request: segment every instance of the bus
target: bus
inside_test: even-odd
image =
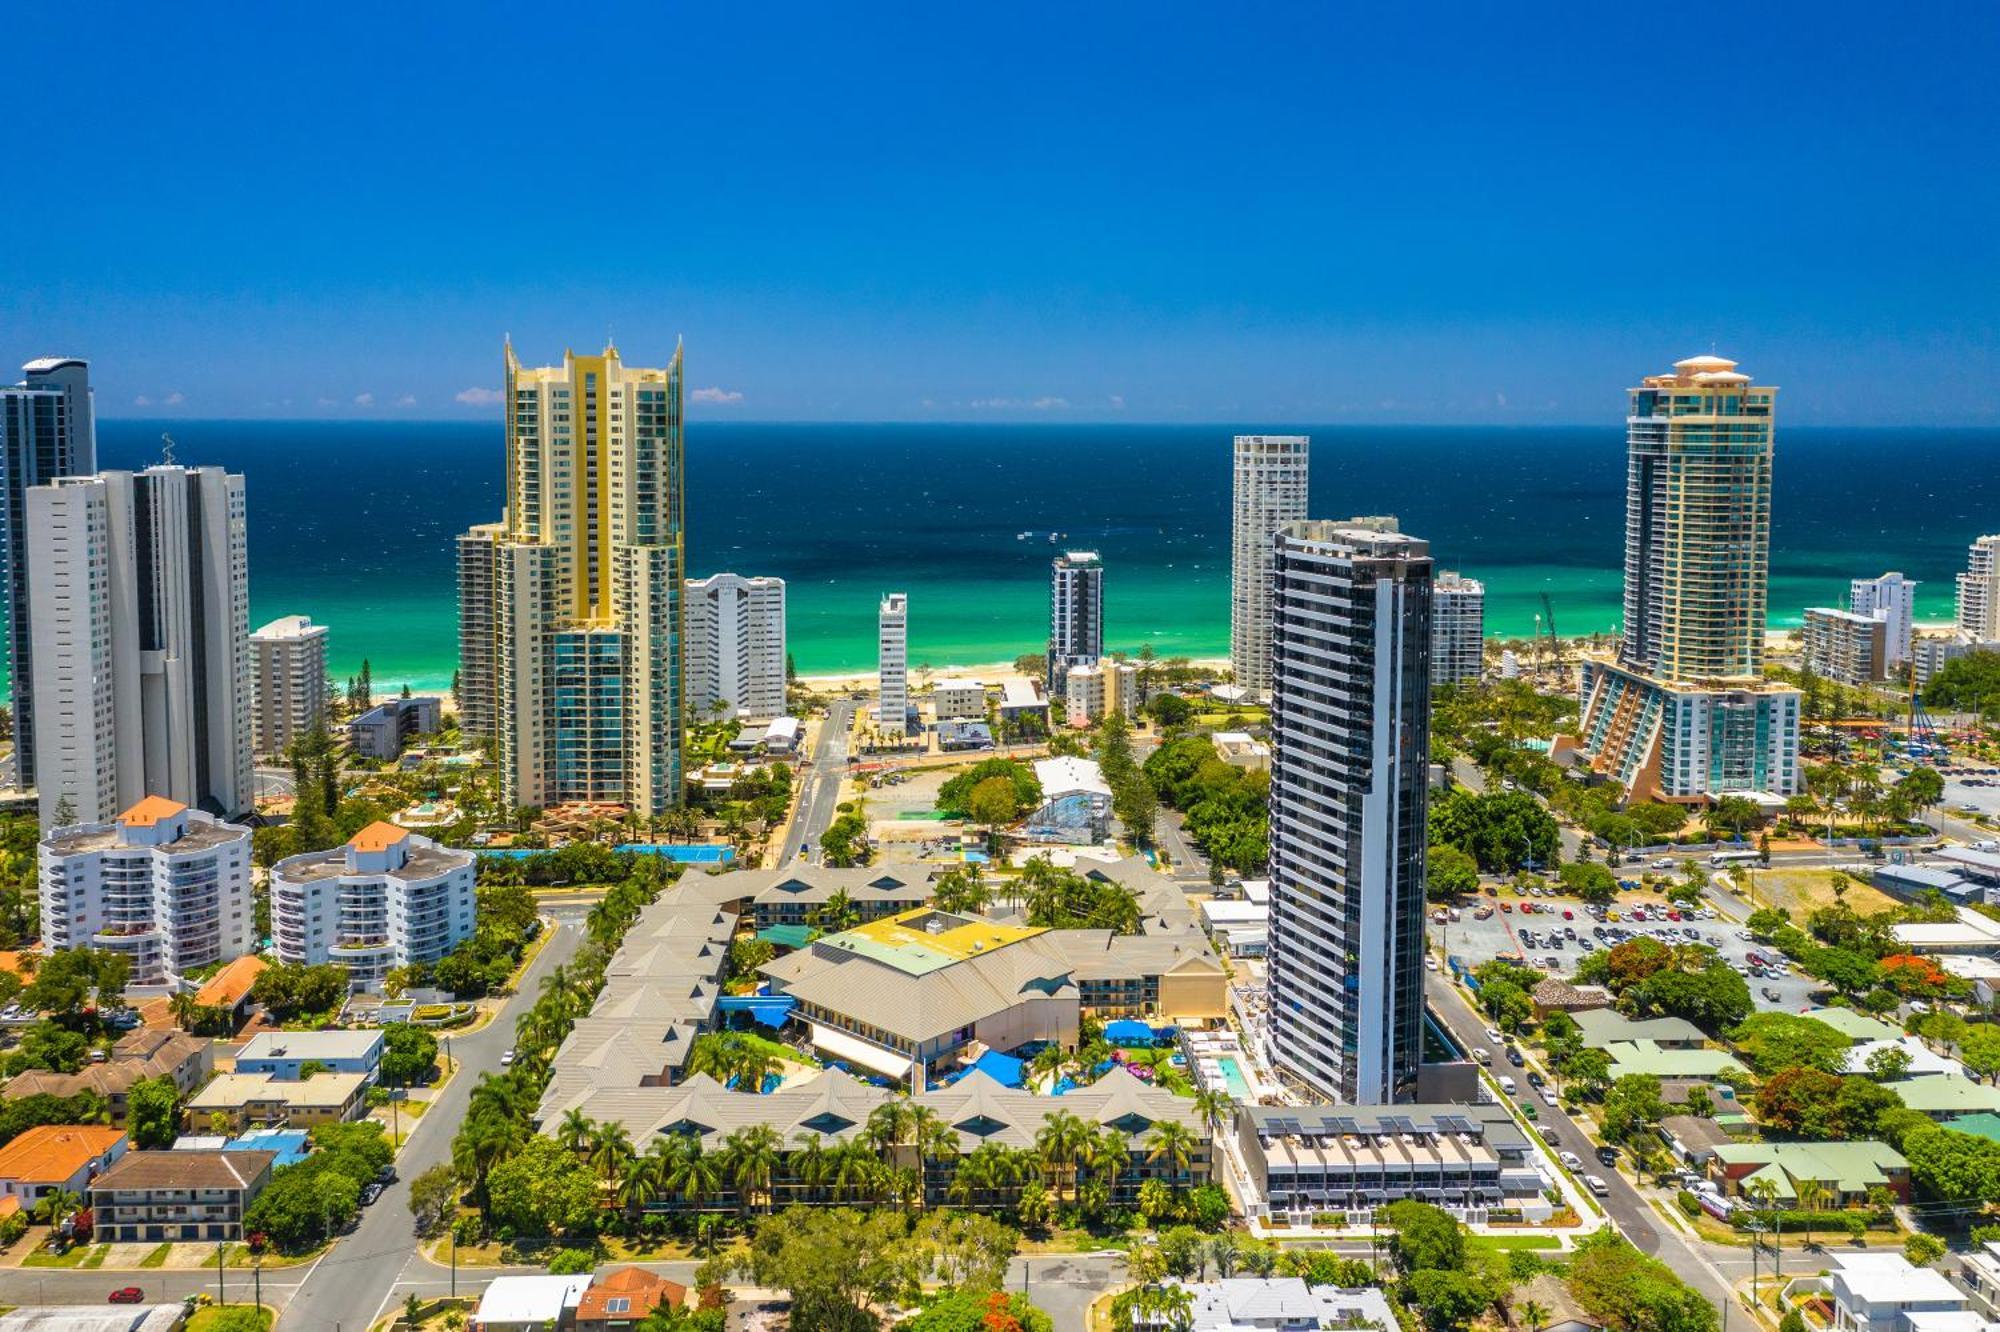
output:
[[[1762,854],[1755,850],[1743,850],[1741,851],[1719,851],[1710,855],[1709,860],[1711,867],[1718,868],[1735,865],[1755,864],[1761,862]]]

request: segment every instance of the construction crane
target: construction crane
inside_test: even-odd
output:
[[[1935,762],[1937,740],[1934,724],[1923,704],[1916,680],[1914,658],[1908,665],[1909,702],[1908,727],[1904,754],[1914,762],[1921,756]]]
[[[1567,667],[1563,644],[1557,632],[1552,602],[1548,594],[1545,590],[1540,596],[1544,611],[1543,618],[1547,628],[1549,651],[1558,673],[1565,671]]]

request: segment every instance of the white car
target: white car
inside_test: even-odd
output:
[[[1425,954],[1424,963],[1428,970],[1435,972],[1439,970],[1439,964],[1435,955]]]
[[[1738,940],[1745,941],[1751,941],[1755,937],[1752,931],[1745,929],[1741,929],[1736,932],[1735,936]]]
[[[1654,870],[1670,870],[1674,868],[1675,862],[1670,858],[1663,857],[1655,859],[1651,862],[1649,867]]]
[[[514,1062],[516,1055],[516,1051],[510,1048],[504,1052],[501,1058],[502,1067],[509,1066]]]
[[[1498,1029],[1491,1027],[1487,1027],[1484,1033],[1488,1040],[1496,1044],[1505,1044],[1505,1038]]]
[[[1573,1171],[1581,1170],[1583,1164],[1581,1158],[1573,1152],[1567,1151],[1560,1151],[1557,1156],[1562,1165]]]
[[[1599,1197],[1608,1196],[1610,1191],[1607,1182],[1597,1174],[1587,1174],[1582,1177],[1584,1183],[1591,1193]]]
[[[1492,1057],[1491,1051],[1483,1047],[1479,1047],[1472,1050],[1472,1059],[1481,1064],[1490,1064]]]

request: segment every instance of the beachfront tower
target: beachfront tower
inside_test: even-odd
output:
[[[1623,642],[1615,660],[1586,659],[1579,674],[1583,711],[1579,736],[1557,752],[1578,751],[1593,769],[1618,781],[1630,796],[1702,803],[1728,792],[1784,797],[1798,791],[1798,692],[1767,684],[1763,677],[1772,487],[1775,388],[1757,385],[1726,358],[1707,354],[1678,361],[1671,373],[1645,377],[1629,394]]]
[[[1881,620],[1885,625],[1886,665],[1898,669],[1910,660],[1914,634],[1916,580],[1907,579],[1899,572],[1888,572],[1877,578],[1851,580],[1848,610],[1852,613]]]
[[[1350,1104],[1381,1104],[1413,1096],[1421,1053],[1424,907],[1433,565],[1426,542],[1398,533],[1393,519],[1288,523],[1274,536],[1272,584],[1269,993],[1273,1050],[1281,1072],[1319,1096]]]
[[[0,388],[0,571],[0,616],[5,618],[0,643],[12,696],[15,750],[12,783],[0,773],[0,785],[31,789],[36,784],[32,647],[27,600],[28,576],[25,505],[27,490],[60,477],[91,474],[97,470],[93,395],[89,385],[87,362],[78,358],[48,357],[26,363],[22,383]]]
[[[460,703],[464,728],[496,742],[503,800],[510,806],[540,806],[577,802],[624,804],[645,818],[677,805],[682,798],[685,485],[682,352],[663,369],[626,367],[614,346],[588,357],[566,352],[560,366],[523,368],[509,343],[504,353],[507,507],[501,522],[474,528],[458,539],[461,650]]]
[[[108,822],[150,794],[228,818],[252,809],[252,697],[244,479],[220,468],[167,465],[65,478],[29,490],[26,502],[38,789],[42,825]]]
[[[694,720],[741,717],[769,721],[786,714],[786,589],[784,580],[776,577],[747,577],[727,572],[688,582],[686,589],[687,705]]]
[[[1103,565],[1096,551],[1070,551],[1059,555],[1052,561],[1050,627],[1046,664],[1047,685],[1050,696],[1066,695],[1066,675],[1069,667],[1094,665],[1103,655]]]
[[[878,687],[876,717],[876,728],[887,737],[899,738],[906,734],[908,710],[907,658],[908,606],[906,593],[890,593],[881,600],[878,611]]]
[[[1985,535],[1974,541],[1969,549],[1967,569],[1956,578],[1956,626],[1960,634],[1972,641],[1985,642],[2000,639],[2000,535]]]
[[[1431,677],[1433,685],[1475,683],[1480,679],[1483,667],[1484,584],[1451,571],[1441,571],[1435,579],[1433,589]]]
[[[254,704],[252,734],[254,752],[260,755],[281,755],[295,738],[306,734],[326,722],[328,699],[327,649],[328,629],[305,616],[289,615],[270,622],[250,635]]]
[[[1270,692],[1272,545],[1276,531],[1284,524],[1307,517],[1309,440],[1307,436],[1239,435],[1233,440],[1231,662],[1235,684],[1255,700]]]

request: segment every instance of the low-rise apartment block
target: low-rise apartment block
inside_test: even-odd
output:
[[[252,739],[256,754],[270,756],[282,754],[293,740],[324,724],[328,707],[327,627],[299,614],[275,619],[250,635],[253,694]]]
[[[442,703],[438,697],[419,696],[387,700],[348,722],[348,733],[351,746],[357,758],[388,761],[398,758],[411,738],[436,733],[442,726]]]
[[[112,1124],[122,1126],[126,1120],[130,1088],[142,1079],[165,1077],[185,1096],[209,1077],[214,1067],[213,1042],[177,1030],[138,1029],[119,1039],[106,1062],[85,1063],[75,1074],[41,1069],[29,1069],[11,1078],[0,1095],[10,1100],[42,1095],[65,1099],[88,1092],[105,1098]]]
[[[242,1216],[270,1180],[276,1153],[268,1151],[161,1150],[129,1152],[93,1182],[89,1194],[97,1240],[110,1243],[158,1243],[172,1241],[233,1241],[243,1239]]]
[[[943,678],[932,682],[932,699],[935,718],[940,721],[959,719],[982,719],[986,714],[986,693],[984,685],[975,680],[956,678]]]
[[[429,839],[384,821],[360,830],[344,847],[290,857],[273,866],[270,876],[271,921],[276,950],[281,962],[313,965],[329,963],[345,966],[355,991],[374,991],[393,968],[433,963],[474,932],[476,921],[476,870],[474,853],[442,847]]]
[[[370,1077],[358,1072],[322,1072],[301,1080],[277,1079],[266,1073],[238,1072],[217,1076],[185,1102],[185,1124],[190,1132],[214,1132],[218,1114],[231,1136],[256,1127],[312,1128],[322,1124],[346,1122],[359,1118],[365,1109]]]
[[[1810,672],[1846,685],[1859,687],[1882,682],[1889,676],[1889,626],[1885,619],[1834,608],[1816,607],[1805,610],[1803,635],[1805,665]]]
[[[1071,722],[1094,722],[1115,712],[1129,720],[1135,717],[1139,704],[1138,671],[1135,664],[1106,658],[1091,663],[1069,666],[1065,674],[1065,718]]]
[[[134,984],[176,983],[183,974],[252,951],[251,829],[222,821],[157,795],[135,803],[112,823],[89,823],[52,830],[39,844],[39,891],[45,951],[78,948],[115,952],[128,958]]]
[[[379,1029],[260,1033],[244,1044],[235,1061],[236,1073],[267,1074],[276,1079],[292,1081],[303,1079],[306,1065],[316,1064],[331,1072],[361,1074],[372,1084],[379,1068],[384,1042]]]

